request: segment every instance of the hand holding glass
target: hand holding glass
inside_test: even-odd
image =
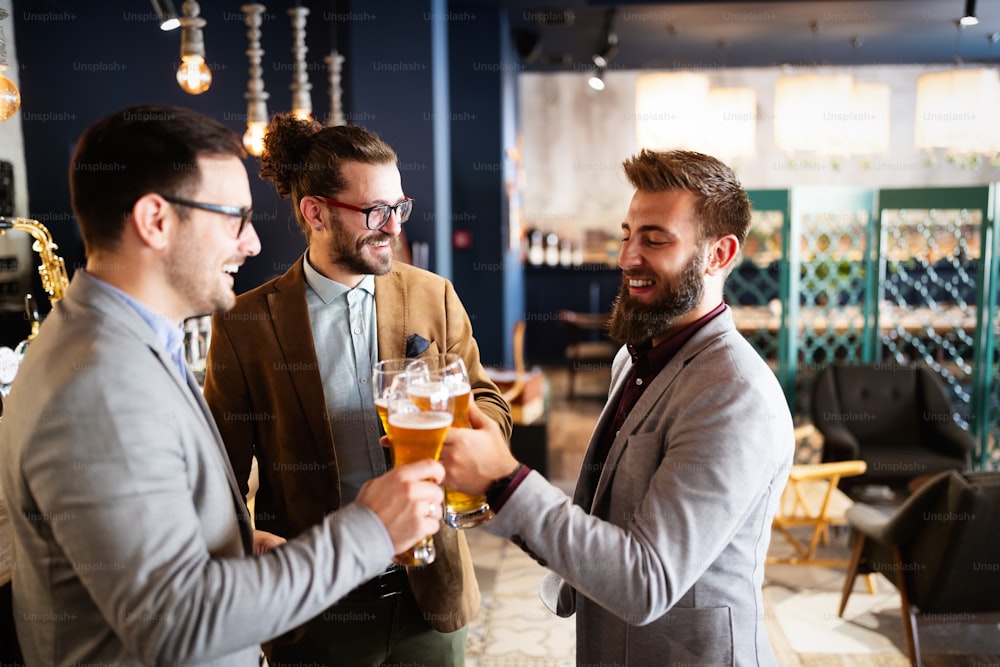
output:
[[[451,426],[462,428],[469,428],[469,406],[472,399],[471,384],[467,369],[461,357],[454,353],[444,353],[419,359],[426,364],[431,378],[445,385],[449,390],[454,400],[454,418]],[[446,501],[445,521],[451,528],[462,529],[474,527],[491,519],[493,515],[484,495],[472,495],[445,487]]]
[[[395,467],[426,459],[438,460],[448,428],[451,426],[454,401],[449,391],[443,384],[433,381],[425,369],[417,365],[395,375],[387,393],[387,433]],[[393,561],[406,566],[418,566],[432,563],[436,556],[432,537],[428,536],[419,542],[410,550],[396,556]]]

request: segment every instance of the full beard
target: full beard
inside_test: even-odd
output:
[[[631,278],[639,278],[643,276],[623,274],[621,286],[612,308],[609,326],[609,336],[620,343],[636,346],[663,335],[672,328],[680,317],[694,310],[703,298],[704,286],[702,278],[704,270],[703,253],[697,251],[674,281],[664,281],[657,276],[657,285],[661,292],[652,303],[646,303],[630,295],[627,281]]]
[[[392,266],[392,257],[400,247],[398,237],[391,237],[389,246],[393,253],[385,258],[372,257],[365,254],[365,247],[383,239],[379,236],[371,236],[356,240],[350,239],[346,233],[342,235],[333,235],[330,239],[328,246],[328,252],[334,263],[355,274],[362,275],[368,274],[379,275],[384,275],[390,271]]]

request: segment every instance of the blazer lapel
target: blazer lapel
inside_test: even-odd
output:
[[[409,323],[409,305],[407,297],[407,283],[400,272],[394,270],[382,276],[375,276],[375,299],[377,324],[378,360],[406,357],[407,334]]]
[[[598,480],[596,472],[600,467],[596,461],[596,455],[597,445],[601,435],[613,419],[628,375],[627,367],[620,372],[609,395],[609,399],[605,404],[593,431],[585,454],[580,473],[573,497],[574,503],[590,512],[592,508],[596,493],[595,487]]]
[[[241,494],[231,465],[220,434],[211,412],[202,396],[201,389],[190,370],[185,367],[187,385],[191,399],[204,417],[209,430],[215,443],[214,454],[217,458],[216,465],[225,472],[233,498],[234,504],[243,544],[247,554],[253,554],[253,539],[251,519],[244,499]]]
[[[314,369],[289,371],[295,391],[316,443],[325,448],[319,460],[326,460],[332,457],[333,446],[332,437],[326,418],[327,412],[322,381],[319,371],[305,293],[306,285],[300,260],[274,284],[275,290],[266,296],[278,346],[289,369]]]
[[[643,393],[636,405],[631,409],[610,449],[595,490],[592,503],[588,509],[592,511],[598,507],[609,490],[619,460],[623,453],[629,437],[637,431],[689,360],[695,357],[707,343],[713,340],[727,328],[732,326],[731,312],[727,309],[704,326],[679,350]],[[623,371],[616,387],[616,394],[620,391],[627,373]],[[608,417],[607,405],[601,417],[601,424]],[[617,400],[608,403],[617,406]],[[588,457],[592,453],[588,449]]]

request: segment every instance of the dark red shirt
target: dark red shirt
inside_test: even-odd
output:
[[[726,304],[722,303],[709,313],[688,325],[654,347],[650,340],[639,346],[627,346],[633,362],[631,370],[622,390],[615,415],[603,432],[597,444],[596,456],[590,469],[594,474],[593,480],[598,478],[614,440],[628,415],[645,390],[681,348],[698,330],[725,310]]]
[[[581,476],[588,476],[587,483],[593,488],[602,470],[611,446],[626,417],[637,402],[645,389],[655,378],[680,349],[698,330],[725,310],[727,304],[721,303],[715,309],[654,347],[650,341],[636,347],[629,345],[628,350],[634,362],[621,394],[614,419],[602,433],[597,445],[594,462],[590,467],[581,472]],[[531,470],[526,466],[522,466],[500,497],[499,502],[490,508],[495,512],[499,512],[501,508]]]

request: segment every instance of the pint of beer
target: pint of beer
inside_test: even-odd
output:
[[[446,386],[454,401],[454,419],[451,426],[462,428],[470,428],[469,409],[472,394],[469,376],[463,360],[458,354],[446,353],[420,358],[427,365],[429,381]],[[472,495],[445,487],[446,501],[445,522],[453,528],[464,529],[473,527],[491,519],[493,514],[483,495]],[[413,401],[423,409],[427,409],[423,398],[414,394]]]
[[[415,367],[401,372],[392,382],[386,396],[388,416],[386,430],[395,467],[427,459],[438,460],[448,430],[453,420],[454,401],[446,387],[430,378],[425,368]],[[418,566],[432,563],[436,557],[432,537],[428,536],[408,551],[394,557],[394,562],[407,566]]]
[[[452,425],[452,416],[449,412],[420,411],[411,412],[396,412],[389,417],[387,432],[389,439],[395,465],[399,466],[427,459],[438,460],[448,428]]]

